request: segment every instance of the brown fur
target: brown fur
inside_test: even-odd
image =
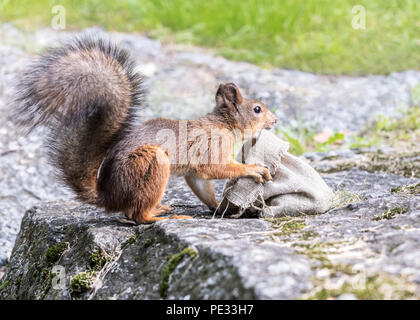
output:
[[[210,179],[227,179],[249,176],[260,182],[271,178],[267,169],[255,164],[243,164],[235,162],[232,155],[233,144],[239,139],[248,139],[260,130],[271,127],[277,119],[260,101],[244,99],[235,84],[221,84],[216,93],[216,106],[212,112],[196,120],[180,121],[165,119],[154,119],[141,123],[135,122],[134,108],[140,101],[140,79],[133,73],[134,65],[125,51],[108,43],[79,39],[75,43],[49,52],[34,67],[24,74],[20,86],[22,90],[19,96],[18,121],[23,124],[47,124],[51,130],[50,142],[54,164],[60,169],[63,179],[78,195],[81,200],[104,207],[109,211],[122,211],[129,218],[139,223],[148,223],[163,219],[157,215],[170,211],[170,207],[160,204],[170,175],[184,175],[187,183],[198,197],[213,211],[218,205]],[[161,138],[162,129],[173,133],[173,142]],[[185,216],[174,216],[170,218],[189,218]],[[257,105],[262,112],[255,112]]]
[[[228,179],[247,176],[254,178],[259,183],[272,178],[266,168],[253,164],[247,165],[235,162],[232,157],[232,150],[235,138],[231,130],[238,129],[242,139],[248,129],[254,134],[262,129],[271,127],[277,119],[261,102],[243,99],[237,87],[233,84],[221,85],[216,96],[216,106],[213,112],[197,120],[192,120],[185,123],[187,134],[199,128],[211,138],[211,131],[218,130],[228,139],[227,152],[219,154],[220,163],[211,163],[212,144],[220,142],[216,139],[208,139],[204,140],[194,139],[188,142],[186,150],[205,150],[204,163],[181,163],[180,159],[182,152],[178,138],[176,142],[176,162],[169,163],[167,154],[162,147],[162,142],[157,139],[157,133],[161,130],[167,129],[175,133],[175,137],[179,138],[181,121],[165,119],[154,119],[135,126],[131,129],[130,133],[110,148],[101,169],[98,190],[105,207],[111,210],[128,212],[127,216],[139,222],[149,222],[157,220],[153,217],[157,211],[150,210],[157,207],[161,200],[169,178],[169,174],[178,175],[185,175],[187,183],[193,191],[210,209],[214,210],[218,205],[210,179]],[[252,109],[258,104],[262,109],[262,115],[257,117]],[[165,161],[159,165],[157,159],[158,155]]]
[[[96,178],[97,171],[114,137],[133,116],[133,111],[141,102],[141,78],[133,72],[134,64],[127,52],[104,40],[84,36],[57,48],[52,49],[35,61],[20,78],[16,100],[17,104],[13,117],[20,125],[31,126],[31,129],[38,125],[47,125],[50,130],[47,144],[52,162],[63,182],[74,190],[80,200],[97,205]]]

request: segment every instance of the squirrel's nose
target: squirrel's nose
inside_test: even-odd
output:
[[[278,122],[278,119],[275,114],[272,114],[272,123],[274,124]]]

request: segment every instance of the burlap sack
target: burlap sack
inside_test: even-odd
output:
[[[253,212],[259,211],[262,216],[295,216],[307,214],[320,214],[326,212],[330,207],[333,196],[333,192],[314,169],[303,160],[294,156],[287,152],[289,145],[269,131],[263,130],[256,141],[245,144],[235,160],[239,162],[250,164],[255,163],[267,166],[274,180],[260,184],[249,178],[232,179],[227,184],[224,191],[224,198],[217,212],[241,215],[246,211]]]

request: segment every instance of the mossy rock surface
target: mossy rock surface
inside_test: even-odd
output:
[[[285,299],[318,298],[327,299],[384,297],[410,299],[419,297],[420,269],[420,197],[416,190],[420,179],[386,171],[368,171],[360,166],[354,166],[345,170],[333,170],[323,175],[326,182],[336,191],[337,201],[328,213],[316,216],[282,217],[271,219],[211,219],[212,214],[194,198],[181,178],[172,178],[163,201],[174,208],[174,213],[191,215],[194,219],[161,221],[152,225],[135,225],[117,216],[108,216],[96,208],[69,201],[43,204],[26,212],[5,274],[0,281],[0,299]],[[314,160],[314,166],[343,160],[356,162],[363,153],[351,153],[344,157],[339,154],[327,154],[325,160]],[[362,276],[366,278],[365,288],[354,289],[352,284]],[[64,276],[56,269],[61,266],[65,269],[64,287],[57,286],[57,280]],[[215,185],[219,196],[224,184],[220,182]]]

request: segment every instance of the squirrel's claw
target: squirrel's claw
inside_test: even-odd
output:
[[[273,180],[272,179],[272,177],[268,169],[267,168],[260,165],[254,164],[256,165],[251,165],[251,168],[248,176],[254,179],[255,182],[263,184],[265,179],[267,181]]]

